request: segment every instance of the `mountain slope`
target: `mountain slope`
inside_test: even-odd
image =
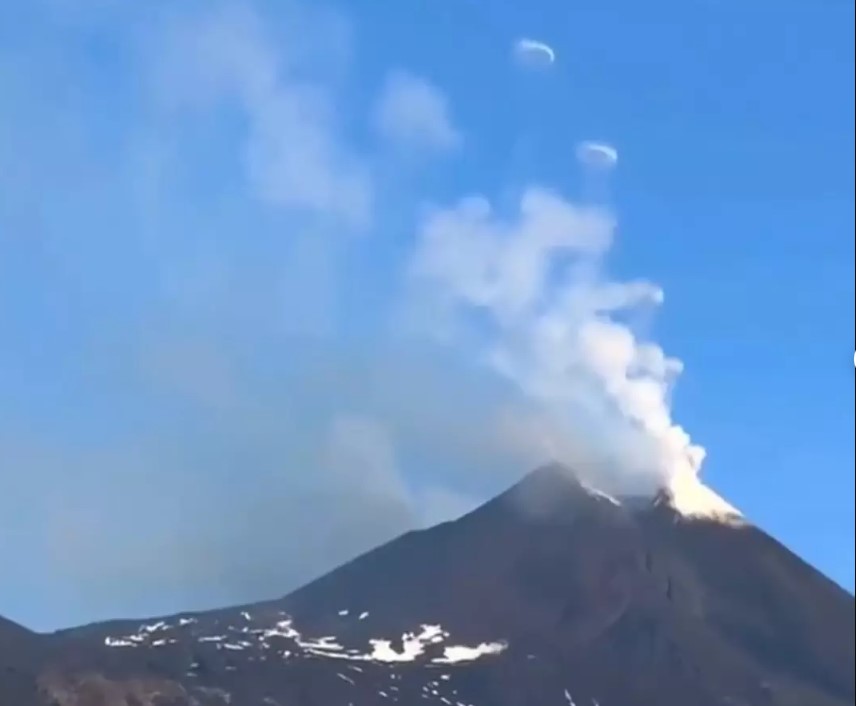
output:
[[[780,705],[843,706],[854,701],[854,599],[705,490],[689,512],[685,496],[665,493],[655,500],[614,499],[588,489],[563,468],[552,466],[537,470],[507,492],[459,520],[406,535],[359,558],[283,599],[225,610],[175,616],[146,624],[119,622],[90,626],[41,638],[38,666],[43,702],[64,706],[155,704],[221,704],[291,706],[466,704],[473,706],[669,706]],[[16,706],[38,703],[5,698]]]
[[[36,697],[36,682],[40,667],[40,637],[21,626],[0,617],[0,706],[32,703]]]

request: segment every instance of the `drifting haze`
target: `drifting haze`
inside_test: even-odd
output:
[[[25,81],[15,72],[0,76],[13,108],[0,134],[7,159],[0,238],[17,239],[20,260],[38,279],[18,282],[11,262],[7,285],[32,300],[33,328],[67,334],[20,343],[20,365],[36,351],[49,359],[50,379],[23,380],[17,406],[0,406],[8,436],[0,439],[0,465],[23,470],[0,500],[0,518],[26,507],[45,561],[27,568],[27,581],[68,585],[66,611],[44,624],[116,615],[143,614],[275,596],[404,530],[456,516],[542,460],[562,459],[604,486],[650,490],[677,474],[695,474],[704,454],[670,418],[669,395],[681,364],[632,332],[633,314],[662,302],[662,291],[650,282],[614,282],[604,266],[614,238],[613,216],[599,205],[573,202],[551,188],[530,184],[507,211],[485,195],[463,195],[440,207],[398,160],[402,146],[430,156],[468,149],[452,103],[427,79],[393,66],[361,108],[362,128],[340,118],[350,79],[346,68],[359,51],[342,16],[289,3],[275,24],[247,3],[204,4],[180,11],[119,9],[108,2],[105,16],[51,3],[50,22],[36,30],[55,43],[110,35],[115,67],[105,86],[93,84],[87,57],[71,60],[39,49],[10,48],[10,66],[35,66]],[[374,278],[359,269],[377,243],[407,236],[389,265]],[[49,79],[63,86],[57,95],[38,90]]]

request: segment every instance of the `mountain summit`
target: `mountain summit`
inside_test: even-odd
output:
[[[459,520],[405,535],[360,557],[282,599],[224,610],[184,614],[143,622],[119,621],[37,637],[37,650],[14,662],[15,644],[32,644],[32,633],[0,623],[0,704],[14,706],[216,706],[361,706],[437,704],[483,706],[851,706],[854,699],[854,598],[754,526],[694,478],[650,498],[615,498],[592,489],[559,464],[535,470],[509,490]]]

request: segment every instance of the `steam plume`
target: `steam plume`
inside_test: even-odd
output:
[[[449,207],[436,209],[422,221],[411,269],[412,280],[431,295],[443,318],[432,321],[434,331],[452,335],[455,341],[477,342],[483,364],[518,385],[534,404],[538,421],[512,423],[544,455],[568,462],[603,485],[638,490],[669,485],[675,477],[696,476],[705,453],[670,416],[671,389],[682,368],[681,361],[667,356],[658,344],[640,339],[628,322],[641,310],[663,303],[663,291],[645,280],[623,282],[611,279],[604,265],[614,239],[615,222],[609,210],[571,203],[554,191],[532,186],[522,193],[516,213],[500,214],[483,195],[466,198]]]

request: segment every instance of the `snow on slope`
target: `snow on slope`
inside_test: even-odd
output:
[[[487,656],[500,654],[508,647],[503,641],[485,642],[472,646],[448,643],[449,633],[437,625],[422,625],[419,631],[406,633],[395,639],[369,639],[370,650],[345,648],[334,635],[307,639],[296,629],[292,618],[281,612],[277,621],[271,625],[255,625],[249,613],[241,612],[245,624],[238,626],[227,625],[215,634],[200,632],[195,618],[180,619],[174,625],[163,621],[141,625],[134,633],[106,636],[103,642],[106,647],[119,648],[131,648],[138,647],[161,648],[180,643],[182,636],[178,631],[189,631],[192,640],[201,643],[213,643],[218,650],[241,651],[247,650],[272,652],[287,660],[300,655],[357,662],[396,663],[424,661],[434,664],[453,664],[473,662]],[[287,640],[287,645],[272,643],[272,639]],[[395,641],[402,645],[400,652],[392,646]],[[347,611],[340,611],[339,617],[347,617]]]

